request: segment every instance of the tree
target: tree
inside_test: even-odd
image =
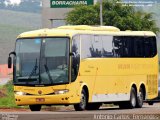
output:
[[[103,25],[112,26],[118,27],[120,30],[132,30],[136,31],[137,30],[147,30],[152,31],[156,33],[160,30],[159,29],[156,25],[156,23],[153,18],[153,14],[151,13],[147,13],[142,11],[138,11],[132,6],[124,6],[121,2],[120,4],[120,0],[103,0]],[[99,3],[96,3],[98,4],[88,6],[84,6],[80,5],[81,6],[76,6],[72,11],[68,13],[66,17],[66,21],[68,24],[77,25],[98,25],[100,24],[99,15]]]

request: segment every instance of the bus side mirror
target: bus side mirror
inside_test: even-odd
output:
[[[12,68],[12,59],[9,55],[8,60],[8,68]]]
[[[15,52],[11,52],[9,53],[8,62],[8,68],[12,68],[12,60],[11,55],[17,56],[16,55],[16,53]]]

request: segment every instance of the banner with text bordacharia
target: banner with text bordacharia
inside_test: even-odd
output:
[[[93,3],[93,0],[50,0],[50,7],[53,8],[71,8],[77,5],[93,5],[94,1]]]

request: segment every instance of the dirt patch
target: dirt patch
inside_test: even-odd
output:
[[[16,108],[0,108],[0,112],[26,112],[31,110],[28,109]]]
[[[6,93],[6,88],[5,90],[4,88],[0,90],[0,98],[6,97],[7,96]]]

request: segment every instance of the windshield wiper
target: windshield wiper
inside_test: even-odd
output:
[[[49,79],[51,83],[52,85],[53,83],[53,81],[51,76],[47,65],[45,63],[44,65],[45,69]]]
[[[28,78],[29,80],[34,74],[35,73],[36,75],[36,71],[38,67],[37,64],[37,57],[35,63],[35,64]]]

